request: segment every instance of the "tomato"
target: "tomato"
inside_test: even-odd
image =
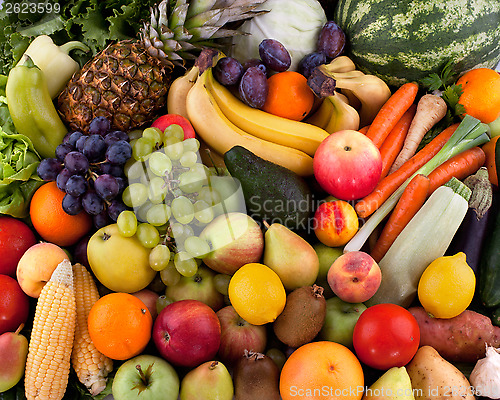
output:
[[[418,324],[416,320],[410,312],[401,306],[393,304],[379,304],[367,308],[360,316],[354,328],[353,337],[353,345],[357,356],[363,363],[373,368],[381,370],[385,370],[395,367],[400,367],[405,365],[412,359],[419,347],[420,336],[420,332]]]
[[[36,243],[36,239],[34,234],[27,224],[22,221],[10,216],[0,216],[0,274],[8,275],[12,277],[16,277],[16,270],[18,262],[21,257],[27,249]]]
[[[183,129],[184,133],[184,139],[195,138],[195,133],[194,129],[189,120],[184,117],[180,115],[174,114],[167,114],[158,118],[153,122],[151,126],[159,129],[163,132],[167,127],[173,124],[177,124]]]

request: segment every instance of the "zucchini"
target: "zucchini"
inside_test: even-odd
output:
[[[435,190],[398,236],[385,255],[378,263],[382,273],[381,285],[374,296],[365,303],[368,306],[383,303],[392,303],[408,308],[416,296],[419,279],[427,266],[437,258],[444,255],[467,212],[471,190],[456,178],[452,178],[449,182]]]

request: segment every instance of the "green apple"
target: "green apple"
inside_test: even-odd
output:
[[[179,395],[180,381],[177,373],[173,367],[165,360],[159,357],[151,355],[139,355],[123,363],[116,372],[112,385],[112,393],[114,400],[156,400],[160,399],[165,400],[177,400]]]
[[[332,297],[333,293],[327,281],[327,277],[328,271],[333,263],[337,258],[343,254],[343,249],[340,247],[331,247],[327,246],[320,242],[313,245],[314,250],[315,250],[319,260],[319,271],[318,276],[316,280],[316,284],[323,287],[325,289],[324,296],[326,298]]]
[[[149,254],[150,250],[142,246],[136,236],[129,237],[125,237],[120,234],[116,224],[112,224],[102,228],[95,232],[89,240],[87,247],[88,262],[92,270],[99,282],[112,291],[119,292],[133,293],[143,289],[151,283],[157,273],[149,266]]]
[[[355,325],[362,312],[368,308],[362,303],[348,303],[343,301],[337,297],[333,297],[326,300],[326,315],[324,324],[319,334],[322,339],[342,344],[347,347],[353,349],[353,333]]]

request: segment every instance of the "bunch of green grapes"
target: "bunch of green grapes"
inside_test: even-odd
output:
[[[199,154],[200,142],[195,138],[184,139],[184,132],[179,125],[172,124],[164,132],[153,127],[131,133],[132,158],[126,163],[124,170],[129,185],[123,191],[122,200],[131,210],[124,211],[119,215],[117,222],[120,233],[127,237],[135,235],[144,247],[150,248],[150,265],[154,270],[161,271],[162,278],[166,284],[172,284],[179,279],[180,275],[193,276],[197,271],[202,259],[211,250],[208,242],[199,236],[204,227],[212,221],[216,215],[213,206],[219,204],[223,199],[220,192],[212,186],[211,179],[217,173],[202,163]]]

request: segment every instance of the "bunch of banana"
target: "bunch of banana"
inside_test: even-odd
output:
[[[391,95],[391,91],[384,81],[373,75],[366,74],[356,69],[355,64],[346,56],[341,56],[334,59],[329,63],[317,67],[309,81],[312,88],[318,96],[323,97],[323,101],[316,111],[305,121],[324,129],[330,134],[343,129],[352,129],[356,130],[363,126],[370,124],[382,106]],[[329,88],[327,94],[321,90],[325,87]]]
[[[196,73],[191,69],[183,76],[174,81],[170,89],[167,101],[169,113],[178,113],[187,117],[193,125],[198,135],[209,147],[221,155],[236,145],[243,146],[260,157],[285,167],[302,176],[313,175],[313,155],[319,145],[329,134],[323,129],[308,123],[290,120],[248,106],[235,96],[225,87],[219,84],[213,76],[211,66],[202,69],[198,64]]]

